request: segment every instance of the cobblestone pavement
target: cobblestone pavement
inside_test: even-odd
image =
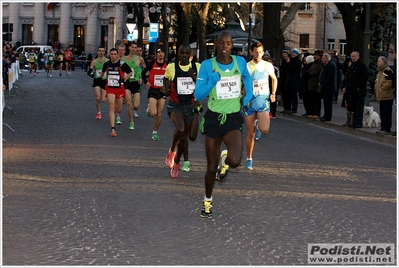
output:
[[[192,166],[188,173],[182,172],[173,180],[164,164],[174,128],[165,110],[159,132],[161,141],[151,141],[153,119],[145,116],[146,92],[141,96],[140,118],[135,118],[136,130],[129,130],[125,106],[122,116],[123,126],[117,126],[118,136],[111,139],[107,114],[108,104],[102,105],[103,120],[95,120],[94,95],[91,86],[91,79],[78,69],[69,76],[46,78],[44,71],[30,79],[25,70],[18,86],[19,95],[5,98],[16,115],[5,109],[3,120],[15,129],[15,133],[4,127],[3,158],[3,265],[246,265],[307,265],[307,243],[393,243],[397,240],[396,171],[396,146],[358,135],[352,135],[341,131],[282,117],[272,120],[271,132],[256,142],[254,154],[254,171],[246,171],[242,166],[231,170],[226,180],[215,184],[213,219],[202,219],[199,214],[204,193],[203,178],[206,162],[202,135],[194,142],[190,142],[190,159]]]

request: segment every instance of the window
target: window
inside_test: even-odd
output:
[[[335,47],[335,40],[333,39],[328,39],[327,42],[327,49],[329,50],[333,50]]]
[[[346,55],[346,40],[340,40],[340,55]]]
[[[309,34],[300,34],[300,45],[299,43],[300,48],[309,48]]]
[[[305,3],[304,11],[305,10],[310,10],[310,3]]]

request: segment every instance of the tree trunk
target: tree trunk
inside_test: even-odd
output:
[[[364,34],[365,26],[364,15],[359,17],[356,22],[356,15],[360,15],[356,13],[357,3],[353,6],[349,3],[335,3],[340,12],[342,16],[344,26],[346,34],[347,49],[346,49],[349,54],[353,51],[358,51],[362,57],[363,53],[364,41]]]
[[[191,11],[192,3],[176,3],[176,13],[178,14],[177,19],[178,30],[177,31],[177,50],[181,44],[189,44],[190,29],[191,21]]]
[[[137,3],[139,4],[131,4],[133,5],[134,15],[136,17],[137,21],[137,25],[136,27],[138,31],[138,35],[137,44],[142,47],[143,47],[143,35],[144,17],[144,8],[142,3]]]
[[[206,37],[206,27],[208,12],[209,10],[210,2],[206,2],[208,3],[202,3],[201,5],[201,9],[199,15],[199,25],[198,29],[199,33],[199,40],[197,40],[200,49],[199,50],[199,62],[201,62],[207,58],[207,54]]]
[[[166,11],[169,4],[162,3],[162,20],[163,24],[162,37],[163,47],[165,54],[165,58],[168,59],[169,53],[169,36],[170,20],[169,22],[170,16]],[[172,12],[171,9],[170,12]]]
[[[281,3],[263,3],[263,11],[264,15],[263,24],[263,44],[266,50],[271,50],[274,57],[277,61],[279,59],[281,51],[283,50],[285,46],[284,42],[283,33],[280,27],[280,19]]]

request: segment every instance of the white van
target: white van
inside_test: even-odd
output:
[[[42,52],[44,54],[46,50],[52,48],[51,46],[47,45],[25,45],[17,48],[17,53],[18,55],[20,51],[23,51],[26,55],[26,53],[31,51],[32,47],[36,53],[37,50],[38,51]]]
[[[17,48],[17,54],[18,56],[21,51],[24,53],[27,61],[27,56],[31,49],[34,49],[34,53],[38,51],[42,53],[42,55],[49,49],[51,48],[52,50],[52,47],[48,45],[24,45],[26,46],[21,46]],[[39,61],[39,69],[42,69],[44,66],[44,60],[42,57]],[[25,67],[28,67],[28,63],[26,60]]]

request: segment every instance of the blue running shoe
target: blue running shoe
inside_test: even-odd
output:
[[[247,158],[246,163],[245,169],[249,170],[253,170],[252,165],[252,159],[248,159]]]
[[[255,124],[255,140],[259,140],[262,134],[261,133],[259,129],[258,130],[258,126],[259,122],[258,119],[256,119]]]

